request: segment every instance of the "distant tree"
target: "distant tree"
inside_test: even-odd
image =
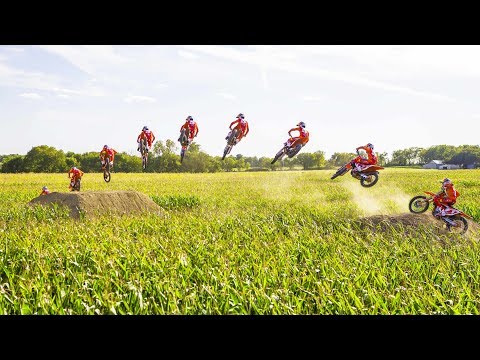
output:
[[[232,171],[235,168],[236,164],[236,159],[232,156],[231,155],[226,157],[225,158],[223,161],[223,169],[228,172]]]
[[[222,171],[222,169],[223,161],[222,161],[220,156],[216,156],[214,157],[210,157],[209,161],[208,162],[208,172],[213,173]]]
[[[435,145],[421,151],[419,155],[420,157],[420,162],[424,164],[431,162],[433,160],[442,160],[446,162],[450,160],[456,153],[456,147],[449,145]]]
[[[388,157],[388,153],[386,152],[382,152],[384,153],[376,153],[378,162],[378,165],[382,166],[386,166],[387,165],[389,161]]]
[[[9,156],[6,156],[3,160],[1,171],[3,173],[19,173],[24,172],[24,165],[23,167],[24,160],[24,156],[20,155],[13,155]]]
[[[249,163],[251,168],[255,168],[260,167],[260,163],[258,158],[256,156],[254,157],[244,157],[246,163]]]
[[[296,156],[298,163],[302,165],[304,170],[306,170],[313,167],[315,164],[315,158],[313,154],[311,153],[301,153]]]
[[[314,167],[315,168],[319,169],[325,167],[326,163],[325,154],[323,151],[318,150],[313,153]]]
[[[116,173],[117,172],[134,173],[142,172],[142,159],[138,156],[130,155],[125,152],[120,152],[115,155],[114,169]],[[150,157],[149,160],[150,162]],[[148,165],[147,168],[148,170]]]
[[[337,167],[341,166],[355,158],[357,155],[353,153],[334,153],[328,161],[332,166]]]
[[[89,152],[81,154],[78,158],[76,156],[77,162],[74,166],[78,167],[83,171],[87,173],[94,172],[100,172],[101,170],[101,163],[99,157],[99,152],[94,151],[96,152]],[[117,160],[117,158],[115,162],[119,161]],[[116,166],[116,164],[113,165]]]
[[[63,172],[67,170],[66,158],[65,154],[62,150],[58,150],[53,147],[45,145],[41,145],[32,148],[26,155],[24,159],[24,164],[23,164],[25,172],[48,173],[59,172]]]
[[[393,151],[392,158],[390,163],[391,165],[408,166],[419,164],[422,160],[421,159],[421,155],[425,149],[417,147],[409,147],[411,148],[402,149]]]
[[[153,151],[152,152],[156,157],[152,164],[152,168],[157,172],[178,172],[181,166],[180,161],[179,150],[176,144],[173,140],[167,139],[165,143],[161,141],[157,141],[153,147]]]
[[[480,163],[480,146],[474,145],[461,145],[456,150],[456,154],[448,161],[446,163],[454,164],[458,165],[463,166]]]

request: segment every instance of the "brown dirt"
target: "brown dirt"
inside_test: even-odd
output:
[[[55,192],[32,199],[29,203],[31,205],[43,205],[56,204],[70,208],[70,216],[77,219],[83,214],[87,217],[92,218],[103,214],[128,215],[136,215],[148,213],[153,213],[161,215],[162,209],[150,198],[146,195],[135,191],[93,191],[89,192],[71,192],[67,193],[59,192]]]
[[[444,225],[443,221],[434,218],[430,212],[420,214],[407,213],[394,215],[375,215],[361,219],[359,225],[363,228],[368,227],[372,229],[379,229],[384,231],[388,229],[401,229],[408,233],[410,231],[415,232],[422,228],[426,228],[431,229],[434,233],[444,235],[449,233]],[[480,225],[467,218],[468,226],[467,234],[480,234]]]

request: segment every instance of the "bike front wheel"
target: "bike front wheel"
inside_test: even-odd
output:
[[[109,171],[107,170],[105,170],[103,175],[104,181],[108,183],[108,181],[109,183],[111,179],[111,175]]]
[[[231,149],[231,145],[227,145],[224,150],[224,151],[223,155],[222,160],[224,160],[226,156],[230,151]]]
[[[285,155],[285,148],[283,148],[279,151],[278,151],[271,163],[272,164],[273,164],[280,159]]]
[[[409,203],[409,210],[410,212],[418,214],[426,212],[428,209],[430,204],[426,196],[420,195],[412,198]]]

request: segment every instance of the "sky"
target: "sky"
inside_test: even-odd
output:
[[[197,142],[202,150],[213,156],[222,156],[230,123],[242,112],[249,123],[250,133],[231,151],[232,155],[273,157],[288,138],[288,131],[300,121],[305,122],[311,139],[302,152],[324,151],[327,160],[334,152],[354,152],[357,146],[373,143],[376,152],[383,153],[415,146],[424,148],[435,145],[480,145],[480,45],[166,45],[0,45],[0,154],[25,154],[34,146],[45,145],[77,153],[100,151],[105,143],[120,152],[136,154],[136,139],[143,126],[148,126],[159,140],[176,139],[187,116],[192,116],[199,126]]]

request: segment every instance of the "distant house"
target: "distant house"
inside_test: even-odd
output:
[[[424,165],[423,164],[423,168],[428,169],[439,169],[439,167],[445,165],[443,162],[443,160],[433,160],[428,163]]]
[[[440,170],[459,169],[460,167],[459,165],[453,164],[444,164],[439,167]]]
[[[424,165],[423,164],[423,168],[428,169],[435,169],[444,170],[455,169],[459,169],[460,167],[459,165],[451,164],[446,164],[442,161],[444,160],[433,160],[428,163]]]

